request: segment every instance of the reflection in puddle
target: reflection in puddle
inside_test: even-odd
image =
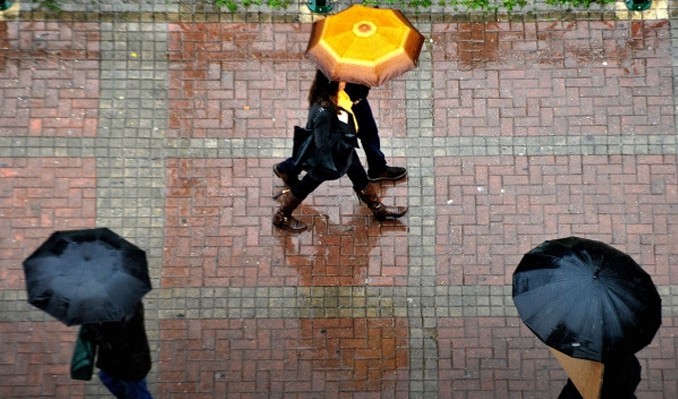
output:
[[[359,214],[351,217],[341,224],[336,224],[326,215],[319,214],[316,210],[302,204],[300,209],[304,215],[300,216],[309,226],[309,230],[301,234],[281,233],[277,235],[283,253],[278,262],[293,268],[298,272],[300,286],[361,286],[367,283],[371,285],[394,285],[394,279],[406,277],[406,265],[398,265],[392,254],[397,251],[391,247],[406,247],[406,226],[399,221],[376,222],[369,214]]]

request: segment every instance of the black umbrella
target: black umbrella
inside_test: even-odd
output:
[[[45,311],[67,325],[109,321],[120,321],[133,312],[138,302],[151,288],[145,252],[106,228],[82,230],[61,231],[53,233],[32,255],[23,262],[29,303]]]
[[[611,359],[633,354],[650,343],[661,323],[661,299],[649,275],[629,256],[601,242],[575,237],[569,237],[545,242],[524,255],[513,276],[513,299],[522,320],[545,344],[572,357],[604,362]]]

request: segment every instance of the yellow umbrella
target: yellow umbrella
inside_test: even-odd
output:
[[[369,86],[377,86],[416,67],[418,58],[425,38],[407,19],[400,11],[392,9],[383,9],[354,5],[339,13],[314,22],[306,54],[329,79],[363,84]]]

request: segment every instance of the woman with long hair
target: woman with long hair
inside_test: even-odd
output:
[[[356,134],[359,128],[351,110],[351,100],[344,90],[346,82],[331,81],[318,70],[308,94],[309,110],[306,129],[312,131],[314,148],[313,152],[297,158],[290,158],[273,166],[273,171],[291,189],[282,196],[281,205],[273,217],[273,224],[277,227],[295,232],[304,230],[308,227],[302,222],[292,216],[293,212],[310,193],[326,180],[335,180],[346,174],[353,184],[353,188],[359,199],[371,209],[374,217],[379,220],[401,218],[407,211],[407,207],[388,207],[381,203],[375,188],[369,181],[365,170],[355,150],[358,146]],[[297,176],[303,169],[307,172],[300,181]]]

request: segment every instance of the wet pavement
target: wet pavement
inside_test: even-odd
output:
[[[0,24],[0,398],[108,398],[97,379],[85,384],[68,379],[68,367],[77,329],[66,327],[27,304],[21,262],[54,230],[107,226],[148,251],[154,289],[144,300],[154,363],[148,382],[156,398],[556,398],[567,378],[550,351],[520,322],[511,298],[511,275],[524,253],[547,239],[574,235],[604,241],[631,255],[652,277],[662,297],[663,324],[651,345],[637,354],[643,370],[637,398],[678,398],[677,338],[678,294],[678,171],[676,128],[676,39],[670,7],[643,19],[606,12],[557,20],[548,15],[492,21],[443,15],[411,16],[427,39],[418,69],[371,91],[370,98],[390,164],[408,167],[408,180],[379,184],[384,203],[410,206],[408,216],[396,222],[376,222],[357,200],[347,178],[321,185],[296,213],[311,228],[298,236],[272,228],[273,194],[280,186],[270,167],[290,153],[292,128],[306,117],[306,94],[315,69],[303,56],[311,25],[296,15],[186,13],[182,6],[130,5],[129,14],[73,10],[58,18],[27,12]]]

